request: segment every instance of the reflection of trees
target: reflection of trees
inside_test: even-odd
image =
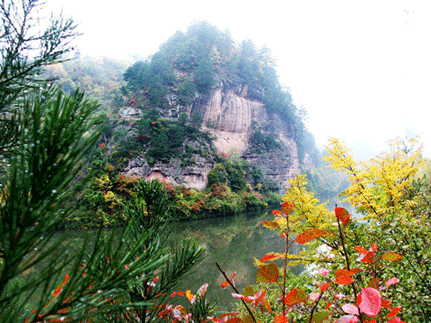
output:
[[[208,291],[210,297],[219,298],[219,305],[221,309],[230,307],[232,301],[230,289],[222,290],[220,284],[225,280],[215,266],[216,260],[229,275],[236,271],[237,275],[235,279],[236,286],[240,291],[248,285],[256,283],[255,278],[258,270],[253,263],[253,257],[260,258],[270,251],[283,252],[283,242],[275,231],[271,231],[258,224],[263,221],[272,219],[273,215],[264,213],[256,215],[241,215],[232,217],[208,219],[190,222],[175,224],[175,235],[193,238],[207,247],[208,256],[198,267],[196,272],[184,280],[180,288],[194,290],[204,283],[209,283],[210,287]],[[302,269],[298,268],[292,271],[297,274]]]

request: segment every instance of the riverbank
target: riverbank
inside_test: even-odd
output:
[[[226,183],[220,184],[214,184],[202,191],[197,191],[193,189],[187,189],[184,185],[176,186],[162,181],[165,197],[167,198],[170,217],[169,221],[185,221],[210,218],[231,216],[245,212],[262,212],[280,207],[281,195],[269,191],[254,189],[249,185],[238,191],[234,191]],[[81,229],[88,229],[102,226],[109,227],[123,223],[127,220],[127,205],[135,196],[135,183],[141,179],[131,177],[119,176],[112,182],[109,177],[104,176],[91,183],[78,195],[73,203],[77,206],[72,214],[66,218],[64,228]]]

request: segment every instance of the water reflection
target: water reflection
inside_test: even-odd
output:
[[[196,267],[196,271],[184,279],[178,290],[190,289],[194,293],[204,282],[209,284],[208,292],[211,297],[219,299],[219,308],[224,309],[231,309],[232,299],[230,286],[223,290],[219,285],[225,280],[214,263],[217,261],[230,278],[235,270],[237,274],[235,280],[237,288],[241,291],[248,285],[256,283],[257,268],[253,265],[253,257],[260,258],[269,252],[284,252],[284,240],[278,236],[277,231],[272,231],[259,224],[263,221],[272,220],[274,216],[266,212],[262,214],[242,214],[231,217],[207,219],[173,224],[173,239],[191,238],[207,248],[207,258]],[[292,269],[295,274],[299,273],[303,268],[297,267]],[[289,252],[294,253],[295,249]]]
[[[217,261],[230,278],[236,270],[235,285],[241,293],[245,287],[256,282],[257,269],[253,263],[253,257],[260,258],[269,252],[284,252],[284,239],[279,237],[276,231],[272,231],[264,227],[260,223],[274,218],[273,214],[265,212],[260,214],[240,214],[235,216],[172,223],[172,234],[170,238],[174,243],[185,238],[190,238],[206,248],[206,258],[196,266],[194,272],[187,275],[181,282],[176,291],[185,291],[189,289],[194,293],[204,282],[209,284],[207,295],[211,298],[218,300],[218,307],[220,311],[230,310],[234,299],[230,296],[233,290],[228,286],[225,291],[219,286],[225,279],[215,265]],[[64,233],[59,233],[55,243],[62,241],[72,254],[81,250],[87,237],[91,239],[97,234],[96,230],[86,230],[84,231],[73,231],[67,232],[67,238],[63,240]],[[35,273],[45,269],[40,265],[33,267],[32,272],[27,271],[24,276],[37,274]],[[40,293],[36,293],[35,297],[30,301],[29,308],[33,308]],[[301,266],[290,269],[296,274],[302,271]],[[289,253],[296,253],[297,244],[293,246]],[[69,273],[70,268],[66,268],[64,274]]]

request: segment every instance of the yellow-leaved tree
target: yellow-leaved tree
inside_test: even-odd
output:
[[[396,140],[389,142],[389,150],[365,162],[355,162],[351,152],[338,139],[330,139],[325,158],[331,167],[348,176],[349,187],[340,194],[350,206],[350,212],[356,214],[349,225],[344,227],[344,235],[345,249],[341,244],[337,236],[336,216],[326,209],[326,203],[321,204],[306,187],[307,183],[306,176],[300,175],[292,180],[283,200],[296,202],[290,219],[291,224],[290,231],[297,235],[311,228],[323,230],[328,233],[308,243],[306,248],[298,255],[292,255],[292,265],[300,263],[311,264],[329,269],[343,261],[346,252],[353,259],[358,256],[358,246],[369,248],[374,242],[377,247],[377,251],[369,249],[373,257],[385,256],[369,264],[374,274],[372,278],[358,274],[358,279],[366,285],[386,291],[392,301],[403,307],[401,318],[409,322],[428,322],[431,315],[431,252],[427,241],[431,235],[431,181],[428,173],[423,171],[425,165],[430,164],[422,155],[422,147],[416,139],[406,141]],[[388,265],[384,260],[394,255],[401,255],[401,259]],[[384,283],[395,276],[400,282],[390,288]]]

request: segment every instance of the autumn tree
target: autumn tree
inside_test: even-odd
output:
[[[340,194],[358,216],[359,220],[353,219],[346,229],[345,235],[348,246],[344,251],[335,238],[336,228],[333,224],[333,217],[326,207],[326,203],[321,204],[306,188],[306,178],[302,175],[291,181],[292,186],[288,189],[284,199],[295,202],[291,229],[298,234],[307,229],[317,228],[332,233],[309,243],[308,247],[299,254],[300,261],[293,261],[292,265],[299,262],[306,264],[314,263],[328,267],[345,253],[352,257],[356,252],[354,246],[370,246],[375,242],[380,253],[393,252],[402,257],[394,266],[382,267],[377,264],[375,269],[378,281],[385,281],[395,276],[400,280],[399,284],[391,290],[391,299],[403,306],[402,319],[411,322],[427,322],[430,315],[430,304],[431,282],[429,257],[431,256],[426,240],[431,233],[429,224],[430,220],[428,209],[430,179],[426,176],[420,177],[420,171],[425,162],[421,147],[417,141],[404,142],[399,140],[391,141],[389,152],[384,152],[369,161],[357,163],[348,149],[338,140],[331,138],[326,159],[333,168],[346,174],[350,183],[349,187]]]

